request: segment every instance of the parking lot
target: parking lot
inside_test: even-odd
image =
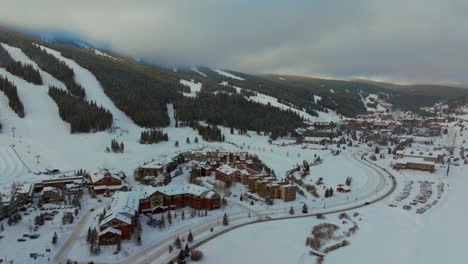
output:
[[[445,183],[441,181],[437,183],[431,180],[418,180],[408,179],[403,182],[403,187],[397,194],[394,199],[389,205],[389,207],[397,208],[397,207],[407,211],[413,211],[417,214],[424,214],[430,209],[437,204],[442,197],[445,187]],[[433,189],[436,188],[436,191]]]

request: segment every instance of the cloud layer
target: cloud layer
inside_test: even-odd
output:
[[[279,0],[238,0],[234,1],[220,0],[155,0],[124,1],[120,0],[80,1],[46,0],[37,1],[25,0],[1,0],[0,22],[32,29],[52,28],[77,32],[92,39],[108,41],[113,50],[159,64],[172,65],[205,65],[254,72],[270,72],[324,76],[344,78],[353,77],[363,77],[404,82],[459,82],[468,83],[468,0],[380,0],[328,1],[306,0],[289,1]]]

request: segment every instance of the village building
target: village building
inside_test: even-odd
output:
[[[324,130],[330,130],[333,126],[334,125],[330,122],[314,122],[313,126],[317,129]]]
[[[19,201],[13,196],[9,195],[5,195],[0,193],[0,220],[1,220],[10,216],[16,212],[18,211],[19,205]]]
[[[129,239],[134,231],[138,221],[138,217],[140,213],[155,213],[162,212],[169,209],[175,209],[187,206],[199,210],[212,210],[220,208],[221,198],[219,194],[205,187],[191,184],[185,185],[173,185],[158,187],[146,186],[140,190],[127,192],[119,191],[114,194],[112,203],[110,208],[99,224],[100,231],[98,236],[100,245],[116,244],[122,239]]]
[[[423,126],[423,119],[419,118],[404,118],[399,121],[405,126],[408,127],[419,127]]]
[[[136,169],[136,172],[139,177],[150,176],[156,176],[171,172],[177,168],[177,163],[172,159],[168,157],[165,158],[163,158],[154,160],[147,162],[140,166]]]
[[[240,182],[242,184],[247,186],[250,192],[257,193],[260,197],[274,199],[281,199],[286,202],[296,200],[296,187],[282,182],[278,182],[276,178],[264,173],[258,172],[248,167],[247,165],[238,163],[235,167],[225,164],[219,167],[216,171],[216,179],[226,183]]]
[[[303,139],[303,143],[313,144],[322,145],[327,145],[325,144],[330,143],[330,138],[328,137],[304,137]]]
[[[17,186],[13,192],[13,195],[20,204],[25,204],[31,201],[32,200],[32,196],[34,189],[34,184],[22,184]]]
[[[444,164],[444,154],[440,152],[430,152],[426,151],[410,150],[399,150],[398,152],[397,150],[395,157],[399,159],[408,157],[413,158],[417,158],[421,159],[425,161],[433,162],[437,163]]]
[[[116,244],[121,240],[123,239],[122,235],[122,231],[121,231],[118,229],[111,227],[109,227],[100,232],[99,231],[98,237],[100,246],[101,245],[111,245]]]
[[[231,183],[238,181],[239,177],[239,170],[234,167],[233,167],[229,165],[225,164],[216,169],[215,174],[216,179],[226,183],[230,182]]]
[[[304,132],[304,135],[307,137],[321,137],[321,138],[325,137],[329,138],[333,138],[337,136],[337,132],[332,130],[314,130],[312,131],[308,131]]]
[[[63,201],[64,198],[62,190],[58,188],[54,187],[44,187],[41,193],[41,196],[44,203],[55,203]]]
[[[209,189],[208,188],[192,184],[185,185],[179,184],[173,184],[168,186],[158,187],[151,187],[143,189],[141,193],[139,208],[140,212],[150,212],[155,213],[164,211],[168,209],[174,209],[188,206],[195,209],[202,210],[212,210],[220,208],[220,195]]]
[[[425,171],[434,172],[435,170],[435,163],[431,161],[426,161],[422,159],[418,158],[410,157],[406,157],[404,158],[398,159],[395,163],[393,167],[398,170],[403,169],[408,169]]]
[[[103,194],[108,192],[112,192],[120,190],[121,191],[126,191],[129,187],[122,181],[125,176],[122,172],[114,173],[107,169],[103,169],[96,173],[89,175],[88,182],[89,186],[93,189],[95,194]]]
[[[58,188],[63,190],[68,184],[76,184],[83,185],[84,181],[84,177],[80,176],[75,176],[73,177],[62,177],[51,179],[41,181],[34,184],[34,192],[38,192],[42,191],[43,188],[48,187],[53,187]]]

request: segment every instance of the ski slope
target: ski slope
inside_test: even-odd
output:
[[[215,69],[212,71],[214,71],[220,75],[233,79],[240,80],[246,80],[233,74],[219,69]]]
[[[199,70],[198,69],[197,67],[192,67],[191,69],[195,72],[199,74],[204,77],[207,77],[207,75]]]
[[[124,127],[128,129],[137,127],[132,120],[116,107],[110,98],[108,98],[99,82],[93,74],[79,65],[74,61],[70,59],[63,57],[60,52],[53,50],[49,48],[38,45],[40,47],[48,53],[52,55],[61,61],[65,63],[74,71],[75,75],[75,79],[77,83],[84,87],[86,95],[86,99],[92,101],[96,102],[97,105],[100,105],[107,109],[113,114],[114,120],[119,127]]]
[[[202,87],[202,83],[200,82],[195,83],[193,80],[189,81],[181,79],[179,83],[190,88],[190,93],[188,93],[184,92],[183,95],[187,97],[196,97],[198,92],[200,92]]]

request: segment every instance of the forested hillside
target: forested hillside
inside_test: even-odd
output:
[[[34,68],[30,65],[15,61],[5,49],[0,44],[0,67],[4,68],[9,72],[31,83],[38,85],[42,85],[43,82],[40,73]]]
[[[0,91],[3,91],[7,97],[9,101],[9,105],[14,112],[20,117],[22,118],[25,116],[23,104],[22,103],[18,96],[17,89],[17,87],[7,79],[0,76]]]
[[[62,119],[70,123],[71,129],[71,133],[86,132],[84,133],[102,131],[111,127],[112,126],[113,116],[109,111],[100,106],[98,106],[93,102],[89,102],[81,98],[72,95],[68,92],[52,86],[49,89],[49,95],[57,104],[59,108],[59,114]]]
[[[285,111],[266,105],[261,105],[245,100],[242,96],[219,93],[215,95],[207,94],[194,98],[183,98],[176,103],[175,106],[178,120],[186,122],[193,120],[202,120],[215,125],[222,125],[226,127],[233,127],[244,131],[251,130],[261,132],[261,131],[271,133],[272,137],[285,136],[296,128],[304,126],[303,120],[297,115],[289,111]]]
[[[174,103],[178,121],[204,121],[211,125],[221,125],[234,128],[241,131],[250,130],[267,133],[274,137],[286,135],[298,128],[305,125],[301,117],[295,112],[291,108],[300,110],[317,117],[319,112],[335,111],[339,115],[350,117],[367,112],[365,97],[377,94],[398,108],[406,108],[430,105],[442,98],[437,96],[408,93],[386,88],[376,84],[363,82],[322,79],[284,75],[254,75],[231,71],[222,72],[205,67],[180,69],[176,72],[160,67],[140,63],[126,57],[113,54],[104,56],[97,55],[93,50],[66,44],[48,43],[5,28],[0,28],[0,42],[19,48],[41,68],[65,84],[69,93],[51,88],[50,94],[59,107],[61,118],[72,124],[72,132],[83,132],[100,131],[112,126],[112,116],[109,112],[85,100],[85,91],[75,80],[75,74],[67,65],[41,49],[37,44],[59,51],[62,55],[75,61],[94,75],[102,86],[105,93],[117,107],[138,125],[149,129],[162,128],[169,125],[167,103]],[[255,97],[257,93],[276,98],[278,103],[290,108],[286,111],[270,105],[257,102],[248,97]],[[201,91],[190,97],[184,96],[191,92],[191,88],[181,84],[181,80],[193,81],[193,83],[201,83]],[[0,58],[5,57],[7,62],[11,62],[11,58],[0,50]],[[17,74],[24,75],[14,67]],[[33,74],[29,69],[23,71]],[[91,122],[95,117],[98,122]]]

